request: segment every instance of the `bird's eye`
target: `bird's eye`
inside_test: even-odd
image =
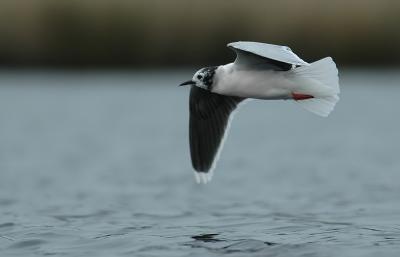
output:
[[[198,75],[197,77],[198,79],[202,79],[202,75]]]

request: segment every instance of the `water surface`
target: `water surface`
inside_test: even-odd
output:
[[[212,183],[205,185],[195,185],[188,152],[188,89],[175,86],[190,77],[190,72],[123,73],[86,73],[3,72],[0,77],[0,256],[222,256],[400,256],[400,122],[399,118],[400,74],[395,72],[355,71],[344,72],[341,78],[342,89],[341,100],[330,117],[323,119],[307,112],[293,103],[252,101],[242,107],[235,117]]]

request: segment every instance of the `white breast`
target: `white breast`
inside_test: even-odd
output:
[[[283,71],[261,70],[236,70],[232,63],[218,67],[216,71],[212,92],[224,95],[236,96],[248,98],[265,99],[287,99],[291,98],[291,92],[295,86],[290,77],[290,73]]]

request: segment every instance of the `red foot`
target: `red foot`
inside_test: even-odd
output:
[[[304,100],[314,98],[314,96],[305,94],[292,93],[292,98],[297,101],[300,100]]]

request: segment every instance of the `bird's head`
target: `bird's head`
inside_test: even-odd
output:
[[[206,90],[211,90],[214,79],[215,71],[217,69],[217,65],[212,67],[206,67],[201,69],[196,72],[191,80],[181,83],[180,86],[191,85],[193,85],[202,88]]]

